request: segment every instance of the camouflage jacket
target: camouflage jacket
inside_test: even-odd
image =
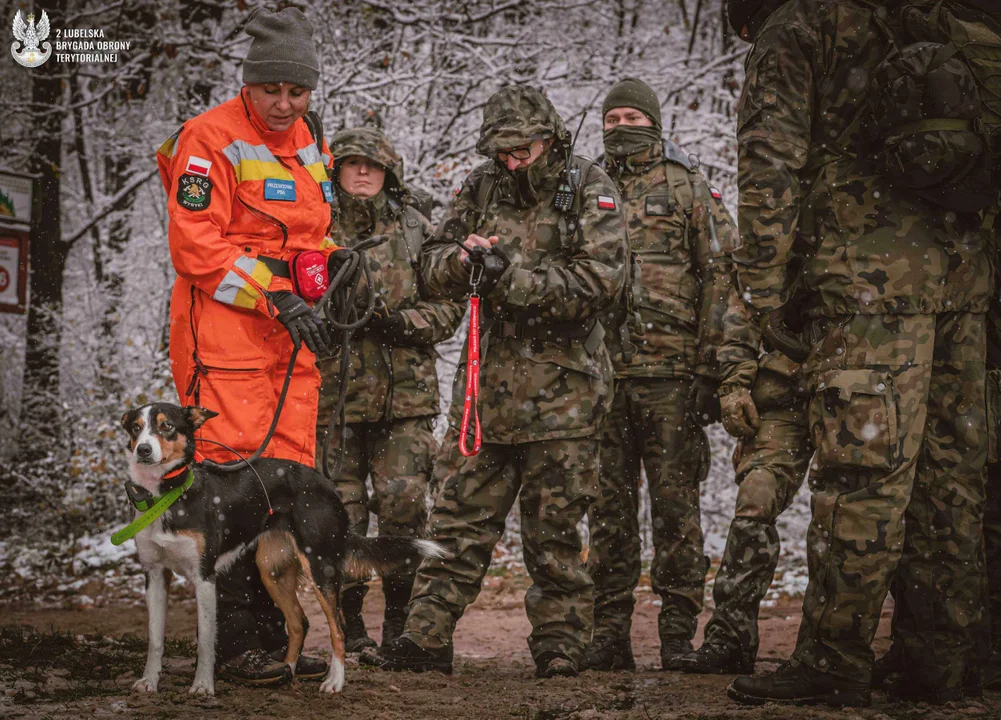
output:
[[[353,336],[349,381],[346,396],[345,417],[347,422],[367,422],[439,414],[439,392],[435,362],[437,355],[434,345],[447,339],[456,331],[464,310],[460,304],[443,298],[426,299],[422,296],[417,264],[420,249],[408,247],[404,223],[420,223],[422,237],[429,237],[433,232],[430,223],[413,208],[406,210],[391,205],[382,192],[375,200],[364,203],[341,201],[340,212],[331,229],[331,235],[337,244],[349,247],[366,238],[381,234],[389,235],[389,240],[367,252],[374,288],[389,310],[401,310],[414,341],[406,346],[389,346],[377,332],[363,328]],[[323,379],[320,406],[320,424],[326,423],[335,402],[337,359],[328,359],[319,363]],[[358,291],[364,296],[369,291],[364,283]]]
[[[609,173],[620,189],[632,257],[631,278],[625,292],[625,302],[602,318],[607,330],[606,340],[613,358],[616,377],[671,377],[695,372],[716,376],[716,351],[722,338],[723,314],[733,271],[729,257],[737,240],[736,228],[717,191],[710,189],[701,173],[675,144],[658,145],[610,166]],[[628,341],[634,349],[628,363],[623,353],[623,321],[628,322]]]
[[[599,427],[610,406],[612,368],[597,315],[617,301],[625,282],[628,255],[621,204],[613,183],[599,167],[592,164],[580,188],[580,230],[576,237],[564,239],[560,229],[560,214],[553,206],[557,166],[531,202],[519,197],[510,176],[491,160],[473,170],[446,211],[435,238],[425,245],[421,267],[432,296],[464,299],[469,293],[469,278],[453,240],[464,241],[470,233],[497,237],[511,264],[485,302],[484,314],[491,325],[483,332],[480,409],[484,442],[509,443],[588,436]],[[502,335],[502,327],[530,329],[537,335],[556,325],[593,330],[585,336],[570,337],[559,331],[548,340]],[[457,375],[450,423],[457,425],[463,405],[465,376],[463,356]],[[495,184],[482,213],[476,201],[481,181]]]
[[[871,16],[886,9],[856,0],[790,0],[767,18],[746,61],[746,78],[738,109],[739,177],[740,199],[737,217],[742,241],[734,256],[742,291],[749,291],[750,301],[758,311],[771,310],[787,302],[796,274],[803,273],[810,315],[831,317],[848,314],[918,314],[964,310],[984,313],[989,295],[989,271],[979,219],[954,215],[894,191],[884,178],[874,174],[854,152],[860,140],[861,124],[855,120],[866,95],[868,79],[883,58],[889,41],[876,27]]]

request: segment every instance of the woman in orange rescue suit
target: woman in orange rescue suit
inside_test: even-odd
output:
[[[302,342],[280,420],[264,455],[313,466],[319,380],[314,354],[325,354],[330,341],[326,328],[309,305],[319,298],[340,261],[327,237],[332,189],[326,170],[333,162],[323,138],[315,142],[303,118],[320,75],[312,25],[298,9],[288,8],[276,13],[258,12],[246,27],[253,40],[243,67],[244,86],[238,96],[190,120],[158,150],[157,161],[168,199],[170,255],[178,275],[171,298],[170,357],[174,383],[183,405],[198,404],[221,415],[200,430],[200,437],[224,443],[244,455],[251,455],[262,442],[273,418],[295,340]],[[218,621],[217,654],[221,675],[252,684],[280,683],[289,670],[281,661],[287,640],[283,618],[262,584],[251,553],[246,553],[217,582]],[[302,656],[295,675],[300,678],[326,674],[326,662]],[[229,451],[209,443],[198,443],[203,456],[221,463],[236,459]]]

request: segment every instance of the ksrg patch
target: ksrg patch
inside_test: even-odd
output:
[[[177,200],[178,204],[187,209],[194,211],[203,210],[210,206],[213,183],[206,177],[202,177],[189,174],[183,174],[178,183]]]

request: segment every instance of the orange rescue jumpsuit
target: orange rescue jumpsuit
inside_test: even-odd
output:
[[[327,238],[332,190],[326,171],[333,163],[325,141],[319,149],[302,118],[285,132],[270,132],[244,91],[237,97],[190,120],[157,151],[160,175],[168,195],[169,241],[172,260],[178,275],[171,298],[170,357],[173,379],[182,404],[198,404],[221,414],[202,428],[198,436],[224,443],[245,455],[253,453],[262,442],[273,417],[292,350],[291,340],[262,291],[292,290],[291,280],[274,273],[258,258],[263,256],[286,261],[300,251],[320,250],[327,254],[337,248]],[[303,345],[298,356],[281,418],[264,456],[292,460],[313,467],[315,431],[320,380],[313,354]],[[198,449],[209,459],[224,462],[237,459],[226,449],[202,442]]]

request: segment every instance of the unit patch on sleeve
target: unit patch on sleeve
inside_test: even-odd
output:
[[[597,200],[598,208],[605,210],[616,210],[616,202],[613,196],[598,195]]]
[[[212,182],[207,178],[184,173],[178,181],[177,203],[188,210],[196,211],[205,209],[210,206],[211,198]]]

